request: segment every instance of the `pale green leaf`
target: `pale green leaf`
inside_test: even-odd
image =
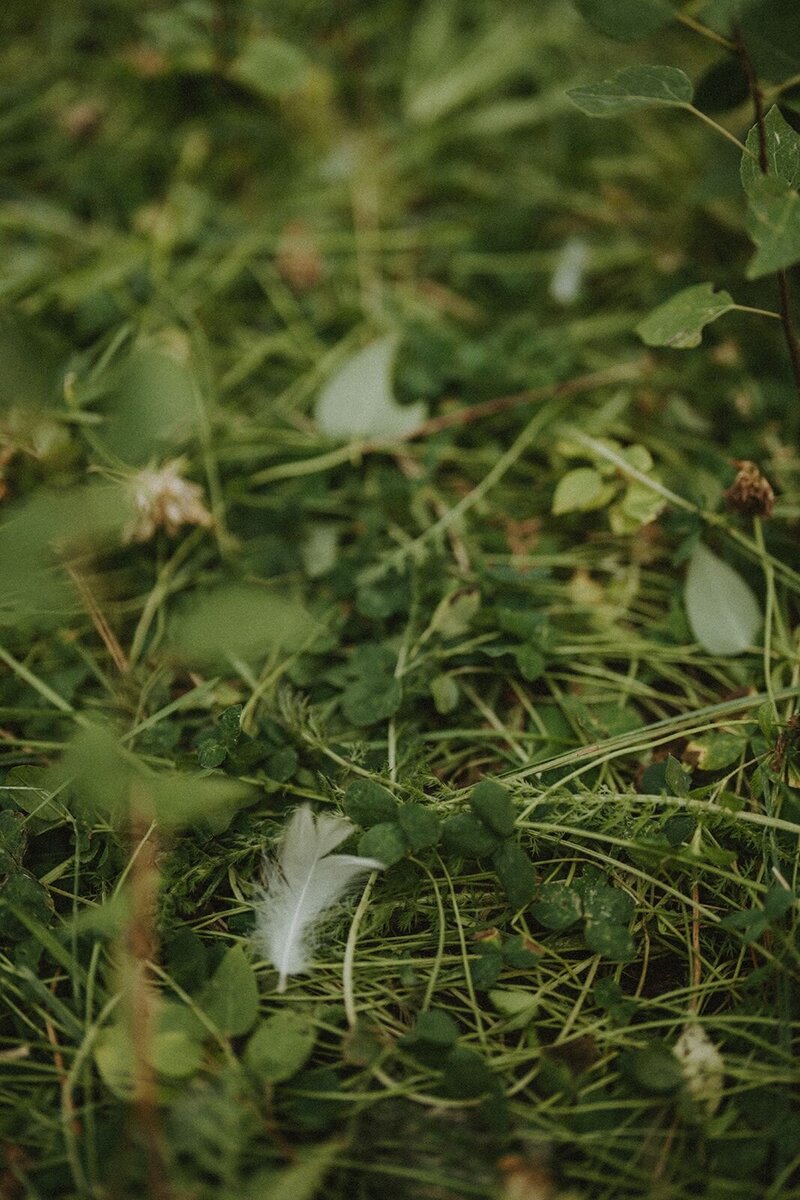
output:
[[[674,10],[667,0],[574,0],[575,6],[581,14],[594,28],[620,41],[635,41],[646,37],[661,28],[673,18]]]
[[[613,116],[630,110],[651,107],[684,107],[690,104],[693,96],[692,83],[682,70],[666,66],[652,66],[642,65],[619,70],[610,80],[569,90],[567,94],[576,106],[590,116]]]
[[[748,585],[738,573],[702,543],[698,543],[690,556],[684,595],[687,616],[694,638],[708,653],[723,656],[737,656],[752,646],[762,623],[762,615],[758,600]]]
[[[312,639],[319,626],[298,600],[252,584],[232,583],[199,592],[181,602],[171,620],[167,640],[170,651],[182,662],[202,666],[229,665],[232,657],[248,659],[274,649],[296,650]]]
[[[558,482],[552,502],[552,512],[557,515],[573,512],[589,511],[603,506],[610,497],[609,490],[598,470],[590,467],[579,467],[567,472]]]
[[[663,346],[679,349],[693,348],[700,344],[702,328],[736,307],[732,297],[725,291],[715,291],[712,283],[702,283],[684,289],[657,307],[637,325],[636,330],[646,345]]]
[[[392,382],[392,373],[398,340],[390,335],[375,341],[349,358],[322,390],[317,402],[315,415],[320,431],[331,438],[348,440],[361,437],[390,439],[405,436],[425,420],[427,409],[423,403],[401,406],[395,399]]]
[[[753,179],[748,186],[748,231],[758,250],[746,269],[747,278],[754,279],[790,267],[800,260],[800,195],[774,176],[764,175]]]
[[[315,1030],[308,1014],[304,1014],[287,1009],[281,1009],[260,1023],[248,1042],[245,1054],[245,1063],[260,1079],[272,1083],[282,1082],[289,1079],[304,1066],[310,1055],[315,1042]]]
[[[289,94],[301,88],[307,79],[310,68],[309,60],[302,51],[290,43],[275,37],[265,35],[253,38],[246,44],[240,56],[235,60],[230,69],[230,75],[238,83],[264,98],[271,99]]]

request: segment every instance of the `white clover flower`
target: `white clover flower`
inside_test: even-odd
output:
[[[137,473],[131,480],[130,491],[134,515],[125,528],[123,536],[124,543],[148,541],[161,528],[170,536],[175,536],[183,525],[193,525],[208,528],[213,525],[213,518],[205,505],[201,486],[182,478],[183,460],[170,460],[158,469],[146,468]]]

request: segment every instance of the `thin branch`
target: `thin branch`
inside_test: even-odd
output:
[[[741,28],[737,26],[735,30],[735,47],[747,80],[755,114],[758,144],[758,161],[761,172],[767,175],[769,167],[768,145],[765,118],[763,93],[751,59],[742,36]],[[792,371],[796,388],[800,396],[800,341],[792,319],[791,301],[787,274],[785,270],[779,270],[776,274],[778,284],[780,317],[789,354]]]

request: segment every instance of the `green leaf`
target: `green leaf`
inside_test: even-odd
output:
[[[613,495],[615,489],[606,485],[599,471],[590,467],[579,467],[569,471],[559,480],[554,493],[551,510],[554,515],[562,515],[566,513],[590,511],[604,506]]]
[[[461,812],[448,817],[443,826],[443,842],[447,849],[454,853],[472,857],[484,857],[490,855],[498,845],[499,838],[470,812]]]
[[[481,1055],[466,1047],[456,1046],[451,1049],[445,1064],[441,1088],[446,1095],[455,1098],[474,1098],[483,1094],[491,1089],[493,1082],[493,1076],[487,1064]]]
[[[560,883],[545,883],[539,890],[538,898],[531,908],[531,912],[538,922],[546,928],[555,931],[563,931],[576,923],[581,917],[581,902],[579,894],[573,887]]]
[[[796,898],[793,892],[779,884],[775,883],[769,889],[764,900],[764,913],[772,921],[781,919],[795,904]]]
[[[700,771],[717,771],[729,766],[738,760],[745,749],[748,741],[747,737],[739,734],[721,732],[701,739],[692,740],[687,748]]]
[[[445,715],[454,711],[458,706],[460,698],[460,691],[457,681],[451,674],[441,674],[432,679],[430,686],[431,693],[437,713]]]
[[[600,923],[621,923],[629,921],[633,914],[635,907],[634,901],[628,893],[600,882],[592,881],[582,888],[582,902],[583,914],[587,919]]]
[[[473,984],[478,990],[487,990],[492,987],[501,974],[503,966],[503,957],[501,953],[496,947],[491,946],[484,949],[479,947],[478,957],[471,963],[470,972]]]
[[[435,845],[439,841],[441,834],[441,823],[434,813],[422,805],[418,804],[406,804],[398,810],[397,822],[411,849],[415,851]]]
[[[173,354],[154,346],[135,347],[113,376],[103,408],[105,419],[101,428],[101,436],[104,446],[126,463],[142,466],[153,456],[187,440],[195,431],[200,413],[197,387],[190,366]]]
[[[672,1050],[665,1046],[654,1044],[643,1049],[630,1051],[621,1057],[620,1064],[622,1072],[638,1090],[657,1095],[668,1095],[677,1091],[683,1085],[683,1072],[680,1064]]]
[[[153,1038],[149,1057],[153,1067],[160,1075],[175,1079],[188,1078],[195,1074],[201,1066],[203,1057],[202,1040],[183,1028],[158,1028]]]
[[[767,174],[752,180],[748,187],[748,232],[757,249],[756,253],[749,264],[746,273],[748,279],[755,279],[792,266],[800,260],[800,194],[775,177]]]
[[[236,1186],[240,1200],[312,1200],[323,1195],[321,1188],[341,1149],[341,1141],[335,1140],[326,1143],[303,1148],[297,1156],[297,1160],[280,1170],[262,1170],[248,1176],[247,1181]]]
[[[461,589],[446,596],[440,601],[432,616],[427,633],[435,632],[446,638],[460,637],[467,632],[480,607],[481,597],[478,589]]]
[[[391,336],[375,341],[349,358],[322,390],[316,404],[315,416],[320,432],[329,437],[344,440],[360,438],[380,438],[389,439],[402,437],[426,420],[427,409],[424,403],[402,406],[397,403],[393,392],[392,375],[398,340]]]
[[[747,583],[727,564],[699,541],[690,556],[684,594],[687,618],[694,638],[710,655],[735,656],[752,647],[762,623],[762,615],[758,601]]]
[[[703,283],[684,289],[656,308],[636,326],[636,331],[647,345],[684,349],[696,347],[701,341],[701,331],[707,325],[736,307],[732,297],[725,291],[716,292],[712,283]]]
[[[769,919],[761,909],[751,909],[734,912],[727,915],[720,921],[720,927],[730,929],[741,933],[743,940],[748,943],[757,941],[769,927]]]
[[[768,173],[778,179],[788,187],[796,190],[800,185],[800,136],[784,118],[777,106],[772,105],[764,120],[768,166]],[[760,143],[758,126],[754,125],[749,131],[746,142],[747,150],[751,153],[741,156],[741,176],[743,187],[749,196],[753,184],[764,177],[759,165]]]
[[[515,811],[509,792],[497,782],[487,779],[482,781],[472,789],[469,798],[469,804],[472,811],[490,830],[502,837],[507,837],[514,833],[515,825]]]
[[[645,38],[661,28],[673,18],[675,12],[667,0],[574,0],[576,8],[590,24],[604,34],[621,41],[633,41]]]
[[[343,692],[341,697],[342,709],[346,718],[355,726],[364,727],[386,720],[397,712],[402,702],[402,690],[400,682],[395,678],[387,676],[379,676],[374,679],[361,678],[348,685]]]
[[[569,90],[567,95],[579,109],[588,115],[601,117],[614,116],[627,111],[650,107],[685,107],[691,103],[693,95],[692,83],[682,70],[666,66],[649,66],[644,65],[626,68],[617,72],[610,80]]]
[[[768,80],[782,80],[800,71],[800,7],[791,0],[710,0],[697,14],[703,22],[730,38],[740,32],[757,75]]]
[[[617,962],[627,962],[635,957],[635,944],[629,931],[625,926],[607,921],[587,920],[585,926],[585,936],[588,947],[595,953],[610,961]]]
[[[94,1041],[93,1050],[95,1064],[103,1082],[115,1096],[127,1100],[133,1096],[135,1060],[129,1032],[125,1025],[118,1021],[102,1028]]]
[[[360,779],[353,782],[347,789],[342,804],[345,815],[356,824],[366,829],[381,822],[394,821],[398,811],[397,801],[386,788],[369,779]]]
[[[213,769],[221,765],[225,760],[227,756],[227,750],[225,746],[217,740],[210,739],[203,742],[198,749],[198,763],[204,769]]]
[[[241,54],[230,67],[230,75],[238,83],[264,98],[271,99],[289,94],[301,88],[308,77],[310,64],[305,54],[292,44],[272,36],[264,35],[253,38],[247,42]]]
[[[674,796],[683,797],[688,795],[690,788],[690,778],[679,762],[671,754],[667,757],[664,774],[665,783]]]
[[[267,649],[298,650],[310,641],[322,629],[297,599],[252,584],[232,583],[198,591],[180,604],[170,623],[168,637],[169,650],[180,663],[200,666],[229,668],[231,657],[261,659]]]
[[[202,993],[201,1006],[220,1032],[229,1036],[239,1036],[249,1031],[258,1014],[258,991],[255,975],[242,947],[237,945],[227,950],[210,981]]]
[[[419,1014],[411,1031],[401,1040],[425,1043],[431,1045],[449,1047],[455,1043],[459,1035],[459,1028],[446,1011],[433,1009]]]
[[[506,841],[494,852],[492,859],[494,868],[513,909],[521,909],[531,901],[536,890],[536,877],[533,864],[523,849],[513,841]]]
[[[522,989],[496,989],[489,992],[489,998],[495,1009],[508,1019],[503,1024],[503,1031],[510,1031],[523,1028],[528,1025],[536,1014],[538,1002],[535,996],[529,991]]]
[[[315,1030],[308,1014],[287,1009],[279,1010],[260,1023],[248,1041],[244,1056],[244,1060],[249,1069],[262,1080],[271,1083],[279,1083],[290,1079],[304,1066],[311,1054],[316,1038]]]
[[[359,855],[376,859],[386,867],[390,867],[404,857],[407,851],[406,841],[398,825],[394,822],[382,822],[372,826],[362,835],[358,844],[358,851]]]

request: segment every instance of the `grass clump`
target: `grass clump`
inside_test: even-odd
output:
[[[4,163],[0,413],[0,739],[0,1192],[12,1198],[402,1197],[575,1200],[800,1196],[797,1082],[798,593],[797,411],[792,369],[792,220],[780,245],[767,236],[778,191],[794,213],[785,159],[760,153],[799,136],[791,39],[776,15],[698,18],[693,4],[502,3],[261,6],[241,3],[72,4],[6,15]],[[386,864],[323,931],[312,968],[283,992],[252,941],[254,891],[290,811],[302,802],[347,815],[356,827],[346,848]],[[679,103],[651,104],[664,79],[679,87]],[[623,95],[624,121],[590,121]]]

